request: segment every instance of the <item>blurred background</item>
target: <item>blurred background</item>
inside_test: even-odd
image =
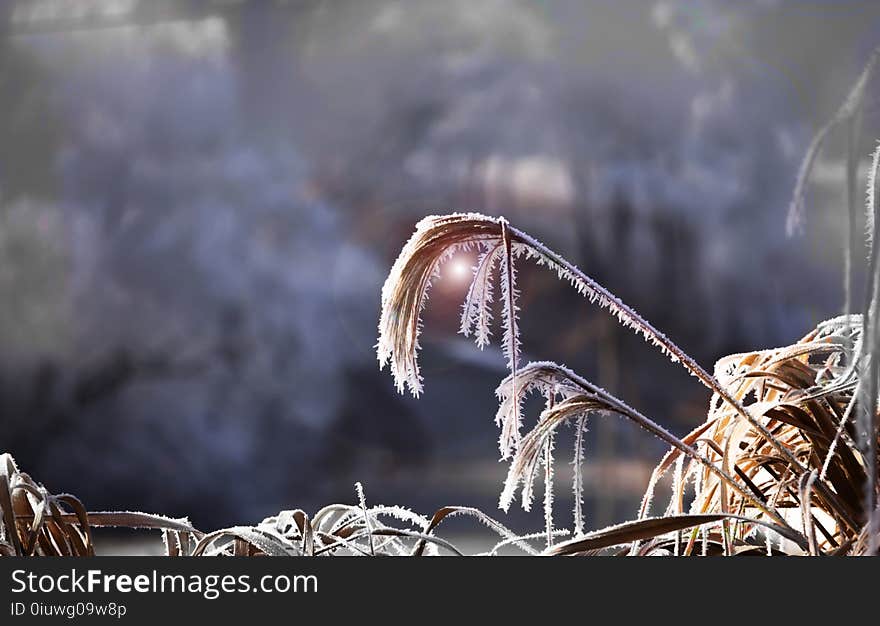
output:
[[[381,283],[418,218],[463,209],[505,216],[580,266],[648,318],[708,368],[727,353],[791,343],[841,309],[845,131],[834,134],[820,158],[807,195],[805,232],[790,239],[785,234],[785,216],[798,166],[813,132],[834,112],[880,38],[880,4],[873,0],[446,0],[4,0],[0,7],[0,447],[50,490],[76,493],[90,509],[136,509],[191,518],[200,529],[256,521],[281,509],[354,501],[353,482],[363,481],[369,502],[406,505],[428,513],[445,504],[475,505],[493,514],[506,466],[497,461],[494,388],[506,372],[497,345],[481,351],[455,331],[468,276],[450,269],[432,292],[422,343],[426,393],[418,400],[396,395],[389,373],[378,371],[374,350]],[[708,395],[701,385],[545,272],[523,267],[520,277],[524,358],[563,362],[680,435],[704,419]],[[596,418],[586,442],[586,524],[596,527],[631,517],[663,446],[627,423]],[[872,94],[859,151],[866,160],[880,134]],[[502,519],[517,529],[541,529],[541,514],[513,511]],[[560,481],[558,520],[565,527],[572,496]]]

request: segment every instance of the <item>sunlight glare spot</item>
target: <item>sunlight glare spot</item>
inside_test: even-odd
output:
[[[457,282],[463,282],[470,279],[472,271],[470,266],[466,260],[461,258],[451,261],[447,274],[449,278]]]

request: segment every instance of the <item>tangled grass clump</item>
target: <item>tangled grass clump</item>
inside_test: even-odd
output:
[[[78,498],[69,494],[51,494],[27,474],[20,471],[10,454],[0,454],[0,547],[0,556],[95,556],[92,529],[106,527],[163,530],[166,541],[173,540],[177,545],[186,539],[201,535],[184,519],[174,519],[161,516],[129,511],[103,512],[88,512]]]

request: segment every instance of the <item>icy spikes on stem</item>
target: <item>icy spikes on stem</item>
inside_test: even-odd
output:
[[[355,485],[357,495],[362,512],[364,521],[365,529],[368,535],[369,541],[370,554],[375,556],[375,551],[372,527],[368,511],[363,487],[361,482],[357,481]]]
[[[576,420],[575,445],[573,463],[573,491],[574,507],[573,511],[574,519],[574,534],[576,538],[584,534],[583,500],[583,478],[584,444],[583,439],[586,426],[587,416],[582,416]]]
[[[493,292],[492,273],[501,256],[501,245],[496,245],[481,253],[473,269],[473,279],[467,293],[466,299],[462,309],[461,323],[459,332],[467,338],[472,334],[478,347],[482,349],[490,343],[492,315],[491,307],[493,300]]]

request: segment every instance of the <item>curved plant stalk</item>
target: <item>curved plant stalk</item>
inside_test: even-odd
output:
[[[728,519],[766,527],[778,534],[794,542],[806,552],[807,548],[804,537],[793,531],[787,526],[778,526],[765,520],[748,518],[736,515],[715,513],[715,514],[671,516],[656,518],[648,518],[624,523],[589,533],[583,537],[574,539],[557,544],[544,552],[544,556],[565,556],[581,554],[614,546],[627,544],[653,538],[697,526],[702,526]]]
[[[784,518],[741,486],[733,477],[691,446],[678,438],[657,423],[643,415],[606,391],[597,387],[568,369],[550,362],[538,362],[526,365],[522,370],[523,378],[528,381],[539,380],[545,383],[550,380],[556,381],[556,389],[566,389],[569,395],[563,400],[543,412],[535,429],[526,435],[510,467],[500,501],[501,508],[506,510],[512,501],[517,485],[523,483],[523,507],[529,509],[535,470],[547,439],[566,420],[579,418],[587,413],[609,411],[627,418],[698,463],[702,465],[745,500],[791,534],[796,533]]]
[[[807,183],[815,161],[829,133],[840,123],[857,119],[863,107],[865,92],[880,55],[880,47],[872,52],[864,68],[842,104],[829,121],[824,124],[812,139],[799,169],[792,200],[789,207],[786,225],[787,231],[790,235],[802,229],[803,219],[803,200]],[[851,138],[857,137],[857,128],[851,130]]]
[[[511,226],[502,218],[494,218],[475,213],[456,213],[444,216],[428,216],[419,222],[413,235],[403,248],[383,287],[377,354],[381,368],[389,364],[399,392],[408,386],[415,396],[423,390],[417,361],[418,339],[421,327],[420,315],[433,279],[438,275],[440,266],[458,251],[479,247],[486,249],[499,245],[510,246],[512,256],[522,254],[555,271],[591,301],[612,313],[622,325],[641,335],[674,362],[678,362],[754,427],[802,475],[808,469],[796,459],[787,448],[712,376],[691,357],[616,296],[559,255],[525,233]],[[517,412],[504,421],[501,443],[502,458],[507,458],[514,450]],[[507,329],[516,329],[515,320],[505,320]],[[508,310],[507,317],[515,316],[515,306]],[[816,488],[825,488],[820,482]]]
[[[517,535],[507,527],[478,509],[472,507],[456,506],[446,506],[435,512],[432,518],[425,528],[423,532],[428,535],[432,534],[445,519],[457,516],[468,516],[476,518],[479,522],[503,537],[505,541],[515,545],[528,554],[533,555],[538,554],[525,540],[525,538]],[[413,553],[414,556],[420,556],[423,545],[419,543]]]
[[[544,531],[521,536],[514,539],[505,539],[495,544],[492,549],[485,553],[482,553],[481,556],[495,556],[501,548],[507,547],[517,541],[532,540],[546,538],[546,530]],[[568,535],[569,531],[566,529],[557,529],[553,531],[553,537],[563,537]],[[536,551],[534,555],[538,555]]]

